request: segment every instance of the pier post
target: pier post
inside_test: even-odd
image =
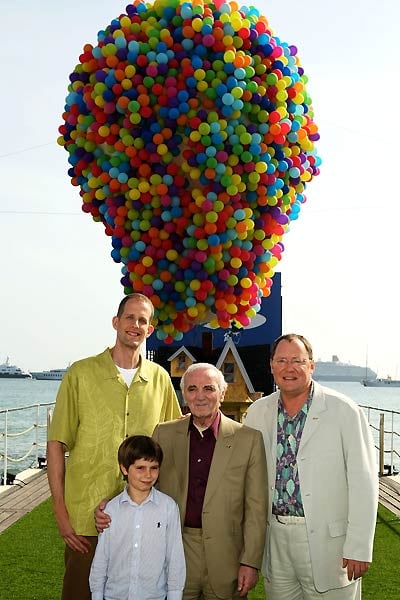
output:
[[[48,437],[48,432],[50,425],[52,417],[52,412],[51,408],[48,408],[47,413],[47,425],[46,440]]]
[[[390,474],[394,476],[394,432],[394,414],[392,411],[391,418],[391,424],[392,422],[391,431],[391,455]]]
[[[384,474],[384,419],[384,413],[380,413],[379,434],[379,476],[383,476]]]
[[[5,421],[4,442],[4,462],[3,481],[3,485],[6,486],[7,484],[7,477],[8,463],[7,465],[8,457],[8,410],[6,410],[5,415]]]
[[[39,464],[39,430],[40,410],[40,406],[38,403],[36,410],[36,414],[35,435],[35,468],[38,468]]]
[[[52,417],[52,410],[50,406],[47,410],[47,420],[46,437],[46,441],[47,443],[49,429],[51,423]],[[47,463],[47,444],[46,445],[46,465]]]

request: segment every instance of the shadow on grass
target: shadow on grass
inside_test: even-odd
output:
[[[383,514],[383,511],[379,511],[377,521],[377,529],[379,525],[385,526],[392,531],[395,535],[400,536],[400,519],[388,511],[387,510],[387,515]]]

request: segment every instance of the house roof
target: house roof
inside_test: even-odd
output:
[[[242,375],[244,379],[249,392],[254,393],[255,391],[252,383],[249,377],[246,369],[244,365],[237,349],[231,338],[229,338],[223,347],[222,352],[216,364],[216,368],[220,369],[230,349]]]
[[[180,355],[182,352],[186,354],[191,361],[197,362],[196,358],[191,354],[185,346],[181,346],[178,350],[169,357],[168,360],[170,362]]]
[[[272,376],[270,372],[269,365],[270,350],[268,344],[261,344],[253,346],[235,346],[236,351],[243,365],[249,379],[252,383],[252,387],[258,392],[262,392],[265,396],[274,390],[274,385]],[[169,372],[171,368],[170,358],[173,356],[177,357],[182,350],[196,362],[206,362],[217,365],[225,346],[213,347],[207,343],[203,343],[199,346],[187,346],[172,347],[167,345],[157,348],[154,360]],[[175,377],[171,376],[175,389],[179,388],[180,377]]]

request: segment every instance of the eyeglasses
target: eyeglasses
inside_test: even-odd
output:
[[[290,365],[294,367],[303,367],[311,360],[309,359],[304,359],[296,358],[292,359],[282,358],[276,358],[278,359],[273,359],[273,362],[277,364],[280,367],[282,367]]]

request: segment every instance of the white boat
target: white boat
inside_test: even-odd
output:
[[[368,379],[364,379],[362,380],[362,384],[366,387],[400,387],[400,380],[396,380],[391,378],[392,377],[388,377],[386,378]]]
[[[31,374],[29,372],[21,370],[20,368],[16,366],[11,364],[8,356],[7,355],[6,362],[0,365],[0,378],[11,378],[15,379],[26,378],[31,378]]]
[[[313,375],[313,379],[320,381],[352,381],[361,383],[364,378],[374,380],[376,377],[376,373],[369,368],[364,366],[359,366],[340,361],[337,355],[333,355],[331,361],[323,361],[319,360],[315,361],[315,369]]]
[[[46,371],[33,372],[33,370],[31,373],[32,377],[37,380],[61,380],[66,372],[67,371],[66,367],[65,369],[54,369]]]

